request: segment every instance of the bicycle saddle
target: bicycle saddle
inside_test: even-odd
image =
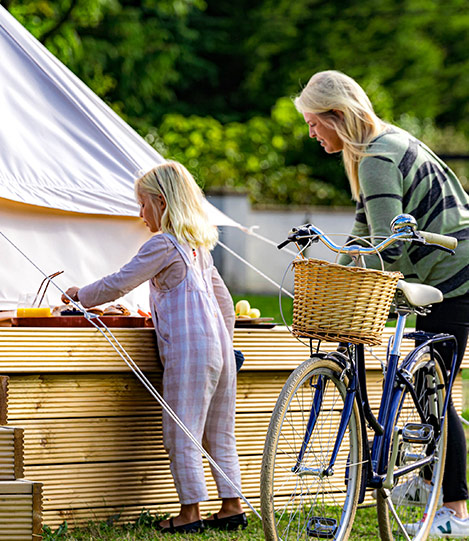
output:
[[[413,306],[419,306],[423,307],[443,301],[443,295],[439,289],[429,285],[414,283],[410,283],[400,279],[397,284],[397,289],[403,293],[407,301]]]

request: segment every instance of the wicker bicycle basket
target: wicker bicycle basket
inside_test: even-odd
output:
[[[297,259],[293,262],[294,268],[294,293],[292,333],[297,336],[313,338],[335,342],[339,341],[373,345],[380,344],[382,334],[396,288],[397,282],[403,275],[398,272],[391,272],[345,266],[315,259]]]

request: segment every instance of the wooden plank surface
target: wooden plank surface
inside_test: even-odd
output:
[[[8,376],[0,375],[0,426],[4,426],[7,422],[8,402],[8,380],[9,380]]]
[[[39,328],[1,327],[0,332],[0,373],[7,374],[25,373],[78,372],[113,372],[130,371],[120,356],[99,330],[95,329],[67,328],[57,328],[49,329]],[[161,371],[161,365],[158,359],[154,329],[112,329],[112,333],[120,344],[124,344],[127,352],[143,371]]]
[[[298,339],[292,336],[286,327],[277,327],[271,330],[259,329],[235,329],[234,344],[235,348],[242,350],[246,360],[243,368],[251,370],[268,370],[272,371],[279,370],[294,369],[302,362],[308,358],[310,353],[308,339]],[[385,361],[387,347],[390,336],[394,333],[394,329],[386,327],[384,331],[381,345],[372,347],[365,346],[367,368],[380,370],[380,360]],[[403,340],[402,347],[402,356],[406,355],[414,346],[414,340]],[[334,351],[338,344],[321,342],[321,351]],[[462,368],[469,368],[469,344],[468,344],[463,362]],[[413,331],[409,328],[408,332]]]
[[[44,483],[44,523],[56,528],[66,519],[71,526],[121,513],[121,521],[136,518],[143,508],[161,512],[175,512],[179,507],[162,441],[161,408],[104,339],[94,329],[16,329],[0,328],[0,372],[10,377],[9,388],[0,380],[0,395],[8,406],[8,423],[24,428],[24,473],[27,478]],[[238,376],[237,397],[236,435],[242,473],[243,491],[258,509],[260,465],[270,416],[280,392],[291,371],[309,356],[309,346],[298,342],[286,329],[278,327],[272,330],[238,329],[235,333],[235,346],[243,350],[247,360]],[[157,388],[161,390],[161,366],[157,359],[153,329],[119,329],[116,334]],[[367,355],[367,363],[370,401],[376,412],[382,393],[382,373],[377,358],[386,354],[382,346]],[[201,505],[204,511],[217,511],[216,489],[206,464],[208,486],[211,500]],[[459,378],[453,395],[458,410],[462,407],[461,382]],[[335,345],[329,344],[325,347],[332,350]]]
[[[97,329],[54,329],[1,327],[0,332],[0,373],[5,374],[91,372],[125,372],[130,370],[122,359]],[[255,370],[292,370],[309,356],[309,344],[306,340],[300,341],[291,335],[287,328],[279,326],[272,329],[235,329],[234,347],[242,350],[246,359],[244,369]],[[157,358],[155,333],[150,327],[141,329],[113,329],[112,333],[135,361],[142,371],[161,371],[161,366]],[[384,359],[389,336],[393,333],[393,328],[385,328],[382,345],[367,349],[367,363],[370,369],[379,369],[379,359]],[[335,350],[336,344],[322,342],[321,348],[327,351]],[[413,341],[408,340],[403,342],[403,355],[412,348]],[[462,365],[469,368],[469,345]]]
[[[148,416],[160,416],[161,407],[142,385],[130,374],[109,374],[106,378],[98,374],[69,375],[63,374],[49,375],[43,376],[16,376],[11,378],[8,423],[18,426],[27,426],[26,422],[32,419],[55,419],[102,418]],[[279,394],[289,374],[285,371],[250,373],[246,371],[238,374],[237,399],[237,413],[265,412],[270,414],[274,407]],[[380,401],[382,376],[379,371],[369,371],[370,384],[369,388],[370,402],[376,406]],[[153,379],[156,387],[160,387],[158,380]]]
[[[65,519],[73,522],[80,521],[85,508],[94,516],[98,508],[109,516],[118,509],[128,518],[127,508],[157,508],[164,512],[177,507],[177,498],[169,471],[168,459],[161,441],[161,411],[143,417],[119,416],[119,409],[114,410],[115,416],[98,418],[80,417],[65,419],[49,418],[48,408],[40,408],[41,417],[20,420],[25,431],[25,474],[29,479],[44,482],[44,521],[51,526],[57,526]],[[242,472],[243,491],[249,499],[258,497],[260,469],[265,438],[272,409],[282,385],[289,374],[276,372],[276,384],[263,372],[239,374],[238,413],[236,419],[236,434]],[[370,402],[376,408],[380,401],[382,376],[378,371],[369,371]],[[212,511],[217,510],[215,487],[207,468],[207,479],[211,501],[205,505]],[[78,386],[72,385],[77,397],[80,391],[89,392],[89,385]],[[456,406],[460,405],[461,386],[458,380],[456,388]],[[111,373],[111,388],[115,388],[116,375]],[[262,405],[255,410],[245,403]],[[102,376],[94,376],[97,381],[101,378],[106,389],[106,383]],[[67,385],[62,385],[63,392],[68,393]],[[127,381],[128,375],[122,374],[122,378]],[[134,394],[131,386],[128,391]],[[17,393],[12,390],[11,397]],[[77,410],[82,402],[78,401]]]

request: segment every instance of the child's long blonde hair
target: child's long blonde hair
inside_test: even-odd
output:
[[[303,114],[307,112],[320,115],[322,121],[325,125],[334,129],[343,142],[343,161],[349,180],[353,197],[357,201],[359,197],[359,185],[358,168],[360,160],[367,155],[367,147],[372,140],[388,126],[375,114],[371,103],[365,92],[355,80],[339,71],[330,70],[317,73],[313,75],[301,93],[294,101],[297,110]],[[339,110],[342,114],[337,114]]]
[[[166,202],[166,207],[161,218],[161,232],[173,234],[179,243],[186,243],[194,248],[202,246],[210,250],[214,247],[218,239],[218,231],[209,221],[203,206],[203,193],[188,170],[180,162],[168,161],[157,166],[135,181],[135,194],[139,202],[143,193],[149,194],[152,206],[155,210],[155,199],[159,196],[163,196]]]

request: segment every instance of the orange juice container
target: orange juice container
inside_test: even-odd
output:
[[[51,311],[50,307],[46,306],[42,307],[38,307],[24,308],[21,310],[25,313],[23,317],[50,317],[51,315]]]
[[[18,303],[17,310],[17,317],[51,317],[51,309],[45,296],[39,301],[41,301],[40,306],[37,297],[38,296],[31,293],[21,293]]]

